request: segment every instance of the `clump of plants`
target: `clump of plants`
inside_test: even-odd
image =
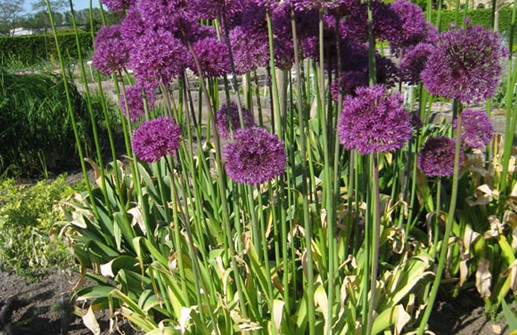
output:
[[[31,280],[36,280],[50,271],[59,268],[63,269],[72,267],[74,260],[69,249],[62,237],[58,236],[59,230],[54,227],[57,222],[65,218],[56,206],[59,201],[85,188],[79,184],[71,186],[66,181],[65,176],[61,176],[53,181],[42,181],[34,185],[22,185],[11,179],[3,180],[0,185],[0,236],[0,270],[9,272],[13,271]]]
[[[99,117],[91,119],[88,106],[83,97],[72,83],[68,80],[69,91],[67,95],[60,77],[49,72],[33,74],[16,74],[1,70],[0,75],[0,174],[6,176],[33,176],[42,175],[48,177],[49,172],[57,173],[78,167],[78,152],[75,144],[76,138],[84,144],[86,152],[91,152],[93,144],[92,122],[97,122],[97,126],[106,133],[103,120]],[[97,99],[97,103],[91,103],[92,115],[100,115],[100,104]],[[68,112],[69,107],[73,109],[74,124],[70,121],[71,116]],[[116,126],[115,118],[112,113],[111,118],[112,125]]]
[[[508,49],[498,34],[465,21],[440,33],[416,4],[402,0],[387,4],[377,1],[147,1],[104,0],[111,9],[128,11],[122,24],[102,27],[95,40],[94,66],[105,75],[110,74],[120,94],[120,115],[124,129],[125,155],[120,158],[113,149],[111,163],[86,158],[96,173],[97,185],[63,203],[66,226],[77,260],[97,285],[77,291],[76,299],[90,304],[84,314],[92,330],[97,328],[92,311],[104,308],[123,316],[147,334],[230,334],[246,332],[261,334],[364,334],[424,332],[439,290],[456,292],[469,284],[476,287],[490,311],[498,308],[510,291],[517,291],[515,245],[517,184],[511,146],[517,118],[513,113],[511,90],[516,78]],[[508,57],[507,126],[503,146],[495,136],[488,116],[473,108],[493,96]],[[452,122],[430,123],[430,114],[435,96],[451,103]],[[260,98],[262,89],[252,80],[262,68],[268,74],[268,110]],[[189,81],[199,80],[199,101],[194,101]],[[238,75],[247,83],[242,91],[236,90]],[[400,90],[403,82],[408,84],[406,100]],[[127,68],[134,70],[134,77],[127,77]]]

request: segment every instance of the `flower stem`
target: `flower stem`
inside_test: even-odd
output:
[[[379,260],[380,232],[380,203],[379,180],[379,171],[377,153],[372,153],[373,167],[373,192],[374,190],[373,198],[374,202],[373,211],[374,211],[373,216],[374,220],[372,236],[372,243],[371,247],[373,252],[372,254],[371,281],[370,297],[368,306],[367,327],[366,335],[371,333],[373,322],[373,314],[375,305],[376,287],[376,282],[378,270]]]
[[[457,116],[456,142],[453,174],[451,200],[447,220],[445,232],[443,237],[438,266],[433,284],[427,305],[417,333],[419,335],[423,335],[433,307],[434,303],[436,299],[442,276],[445,266],[446,257],[448,248],[448,242],[452,229],[457,200],[459,175],[459,163],[461,143],[462,119],[461,115],[462,107],[461,103],[459,103],[459,112]]]
[[[298,115],[301,138],[300,139],[300,149],[302,168],[302,189],[303,217],[304,227],[306,232],[305,236],[307,259],[307,299],[309,330],[310,335],[315,335],[315,313],[314,309],[315,305],[314,298],[314,294],[315,290],[314,285],[313,261],[312,248],[312,229],[309,216],[308,191],[307,180],[305,176],[307,175],[307,160],[306,143],[304,122],[304,111],[301,98],[302,96],[302,89],[300,77],[298,77],[297,84],[298,97],[297,101],[298,105]],[[298,52],[296,27],[294,10],[291,7],[291,22],[294,50],[296,71],[298,76],[301,74],[300,61]]]

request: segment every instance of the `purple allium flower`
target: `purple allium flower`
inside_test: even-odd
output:
[[[121,39],[120,25],[115,25],[111,26],[103,26],[98,33],[95,39],[95,52],[93,58],[93,66],[104,74],[110,74],[124,68],[128,62],[129,55],[127,46],[122,38]]]
[[[225,44],[215,37],[208,37],[197,41],[193,44],[193,48],[200,62],[201,68],[204,76],[211,76],[216,77],[230,72],[230,68],[228,50]],[[197,67],[193,64],[189,67],[197,74]]]
[[[428,139],[418,155],[417,165],[424,174],[430,177],[445,177],[453,174],[454,169],[455,147],[456,140],[442,136],[438,136],[436,137],[432,137]],[[464,159],[464,155],[460,150],[459,165],[462,166]]]
[[[146,28],[145,24],[138,9],[133,7],[128,10],[127,15],[121,23],[121,33],[122,37],[127,44],[133,44],[139,38],[144,35]]]
[[[425,68],[421,74],[422,82],[430,92],[451,99],[455,99],[465,103],[478,102],[490,98],[496,90],[501,71],[501,60],[507,53],[498,34],[478,26],[470,26],[465,29],[450,30],[441,34],[434,52],[430,55]]]
[[[384,151],[393,151],[399,149],[411,138],[412,130],[410,123],[409,113],[403,107],[403,98],[400,94],[396,93],[388,95],[385,87],[379,85],[372,87],[361,87],[356,89],[356,97],[347,97],[344,102],[343,112],[338,122],[338,127],[339,139],[346,149],[350,150],[355,149],[361,154],[365,154]]]
[[[402,25],[402,22],[398,14],[388,5],[376,0],[372,1],[372,8],[373,24],[372,28],[374,37],[383,40],[389,40],[400,33]],[[351,9],[351,13],[347,20],[347,24],[353,33],[353,36],[363,42],[368,42],[367,7],[366,3],[355,2]]]
[[[135,71],[135,75],[140,82],[146,82],[154,86],[161,82],[166,84],[179,75],[187,64],[189,55],[185,47],[180,40],[174,37],[170,32],[161,29],[156,31],[152,30],[147,30],[143,36],[135,42],[135,47],[131,49],[130,61],[131,68]]]
[[[413,131],[417,132],[423,127],[423,123],[421,119],[420,115],[418,111],[414,111],[410,113],[410,123],[413,130]]]
[[[101,2],[109,8],[109,9],[117,11],[118,10],[124,10],[129,8],[133,5],[135,1],[133,0],[101,0]]]
[[[368,50],[366,46],[362,45],[345,44],[341,51],[342,61],[342,71],[341,87],[344,95],[354,95],[356,88],[368,85]],[[382,84],[387,87],[393,86],[396,81],[398,70],[395,64],[388,58],[376,54],[376,65],[377,83]],[[336,75],[330,87],[332,98],[337,100],[338,94],[338,81]]]
[[[143,122],[140,126],[134,133],[132,141],[132,148],[138,158],[143,161],[150,162],[156,162],[161,158],[168,154],[174,154],[174,151],[178,149],[180,145],[182,132],[180,126],[175,123],[173,119],[166,117],[158,117],[158,118]]]
[[[415,46],[404,53],[400,65],[400,71],[402,80],[408,82],[412,84],[417,84],[420,80],[420,75],[426,65],[427,60],[433,51],[434,47],[430,44],[426,43],[420,43]]]
[[[143,92],[145,92],[145,99],[146,99],[148,108],[152,109],[154,105],[156,99],[156,95],[153,89],[145,88],[138,84],[136,84],[131,86],[126,89],[126,98],[121,94],[120,100],[120,104],[122,108],[124,115],[127,115],[127,110],[128,108],[130,120],[134,122],[139,120],[145,113],[143,97]],[[127,103],[127,109],[126,108],[126,101]]]
[[[424,41],[428,40],[437,34],[436,28],[426,21],[424,13],[420,7],[410,1],[404,0],[397,0],[389,6],[398,14],[401,21],[401,29],[398,33],[388,37],[393,47],[397,53],[402,49],[413,46]]]
[[[266,129],[255,127],[237,130],[234,135],[234,142],[227,145],[224,149],[224,154],[226,162],[225,167],[227,173],[230,178],[238,183],[249,184],[261,184],[281,175],[285,172],[287,158],[284,144],[277,136],[270,133]]]
[[[484,148],[491,140],[494,135],[494,130],[489,117],[482,111],[466,110],[461,113],[462,121],[462,131],[461,138],[463,146],[480,149]],[[453,126],[455,130],[457,127],[457,120],[455,120]]]
[[[242,128],[240,122],[239,114],[237,105],[233,101],[230,105],[230,112],[229,114],[225,104],[223,104],[217,112],[216,117],[218,132],[221,138],[225,139],[229,139],[231,136],[231,130],[232,130],[235,131]],[[242,115],[244,124],[244,128],[253,127],[255,124],[253,115],[249,109],[242,108]],[[231,129],[230,128],[230,122],[229,117],[231,117]]]
[[[185,14],[184,8],[186,7],[186,0],[139,0],[136,5],[141,15],[143,20],[150,29],[164,29],[172,33],[176,32],[178,28],[177,24],[178,19]]]
[[[240,25],[230,31],[229,35],[237,74],[243,74],[255,70],[257,67],[264,66],[268,63],[269,57],[269,50],[268,37],[266,33],[255,33],[245,30]]]
[[[354,0],[336,0],[334,1],[328,1],[323,4],[323,7],[326,13],[333,16],[339,17],[341,18],[350,14],[354,5]]]
[[[192,10],[198,14],[200,19],[218,19],[222,17],[223,13],[228,17],[233,16],[242,9],[240,0],[189,0],[189,5]]]

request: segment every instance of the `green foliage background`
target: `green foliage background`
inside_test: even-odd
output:
[[[11,179],[0,182],[0,232],[0,270],[5,271],[13,271],[30,279],[36,279],[47,271],[51,271],[55,268],[68,266],[74,262],[67,247],[62,240],[52,233],[54,224],[63,218],[63,214],[53,208],[56,202],[84,187],[79,184],[71,187],[62,176],[52,182],[42,181],[33,186],[23,186]]]
[[[40,63],[43,61],[53,60],[57,60],[57,52],[54,39],[52,35],[31,35],[29,36],[0,37],[0,66],[5,66],[14,61],[28,66]],[[64,33],[59,35],[59,41],[62,54],[70,60],[74,60],[78,58],[78,54],[75,39],[75,33]],[[79,39],[83,54],[91,51],[93,45],[91,33],[79,32]]]
[[[23,75],[17,75],[0,71],[0,176],[5,174],[13,176],[30,175],[45,173],[49,170],[58,173],[78,166],[78,158],[72,124],[67,109],[67,100],[62,79],[61,77],[50,73]],[[87,105],[84,99],[73,84],[69,82],[70,96],[79,139],[83,145],[86,155],[92,155],[92,123]],[[101,140],[106,137],[104,118],[99,99],[93,99],[91,108],[97,125],[101,132]],[[115,121],[115,113],[111,112],[110,117]]]

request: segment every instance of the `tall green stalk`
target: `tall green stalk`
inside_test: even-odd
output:
[[[50,5],[49,0],[45,0],[47,7],[47,12],[49,16],[49,20],[54,37],[61,73],[62,78],[67,101],[67,105],[70,118],[76,142],[76,145],[80,159],[81,168],[91,203],[94,214],[98,217],[98,212],[97,207],[93,199],[94,199],[88,177],[85,160],[83,159],[85,158],[81,144],[79,136],[73,108],[72,103],[68,81],[66,75],[64,62],[61,51],[57,31],[54,22]]]
[[[315,309],[314,294],[315,290],[314,283],[314,270],[312,250],[312,228],[309,216],[307,176],[307,164],[306,135],[303,104],[301,99],[302,95],[302,87],[300,77],[298,77],[297,84],[297,95],[298,114],[300,137],[300,154],[302,169],[301,173],[302,177],[302,186],[301,193],[303,208],[303,220],[305,231],[305,236],[307,259],[307,310],[309,325],[309,335],[315,335]],[[294,10],[291,7],[291,26],[292,30],[294,51],[296,72],[298,76],[301,74],[301,65],[299,55],[295,16]]]
[[[517,80],[517,66],[514,66],[512,58],[513,41],[515,32],[517,9],[517,0],[514,0],[511,25],[509,37],[509,52],[507,72],[508,74],[506,92],[506,117],[505,136],[503,158],[501,180],[500,193],[504,195],[508,182],[507,177],[509,165],[517,123],[517,104],[513,104],[514,90]],[[503,205],[505,201],[501,201],[501,205]],[[512,65],[513,67],[513,73],[512,70]]]
[[[436,299],[442,276],[445,266],[449,238],[451,234],[457,202],[459,175],[459,164],[461,145],[462,119],[461,112],[462,114],[462,104],[458,102],[459,111],[457,118],[456,138],[453,176],[452,183],[452,190],[450,200],[450,205],[446,225],[439,256],[439,261],[428,302],[417,333],[419,335],[423,335],[428,321],[431,314],[434,303]]]
[[[221,148],[220,139],[217,131],[217,127],[215,115],[209,95],[201,74],[204,72],[202,72],[200,62],[190,43],[188,43],[188,48],[192,55],[198,72],[200,75],[200,79],[201,89],[211,117],[211,125],[214,130],[215,151],[216,159],[216,167],[217,181],[221,202],[221,208],[223,215],[223,224],[225,231],[225,235],[227,239],[229,249],[231,266],[233,271],[237,288],[241,310],[243,317],[247,319],[247,310],[245,304],[245,298],[243,291],[241,279],[235,256],[236,255],[231,232],[229,209],[227,199],[226,184],[224,178],[224,171],[222,163]]]

